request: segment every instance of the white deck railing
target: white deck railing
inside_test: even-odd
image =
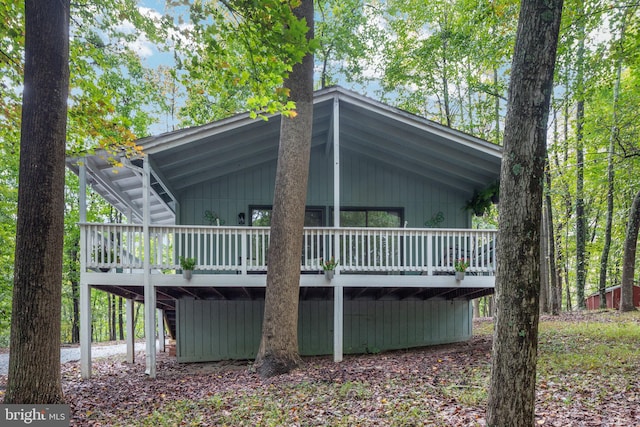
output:
[[[454,260],[464,258],[470,265],[467,271],[471,273],[493,274],[496,267],[495,246],[496,230],[391,228],[338,228],[306,227],[304,233],[300,265],[301,271],[321,271],[321,259],[336,258],[341,272],[418,272],[426,274],[438,274],[454,272]],[[179,256],[195,258],[198,270],[236,273],[265,272],[268,264],[269,227],[151,226],[150,231],[150,268],[162,270],[179,270]],[[143,268],[144,242],[142,225],[107,224],[81,224],[83,240],[81,244],[86,267],[92,270],[115,268],[132,269]]]

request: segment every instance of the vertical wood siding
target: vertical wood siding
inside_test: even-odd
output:
[[[405,219],[410,227],[425,227],[425,223],[439,212],[443,213],[444,221],[439,227],[458,228],[470,227],[470,215],[462,209],[466,202],[464,196],[397,168],[393,168],[370,158],[346,152],[341,155],[341,206],[346,207],[400,207],[405,209]],[[191,187],[180,195],[180,224],[205,225],[204,212],[208,210],[214,211],[225,221],[225,225],[237,225],[237,216],[240,211],[248,214],[248,205],[272,205],[273,191],[277,163],[274,161]],[[332,205],[333,174],[332,170],[333,154],[325,152],[323,146],[312,148],[307,201],[307,206],[325,206],[327,210],[325,218],[329,218],[329,209]]]
[[[373,353],[386,350],[400,349],[468,340],[472,333],[472,318],[471,305],[469,301],[417,300],[345,300],[344,312],[344,353]],[[179,362],[196,362],[235,359],[253,359],[259,346],[264,300],[242,301],[197,300],[185,298],[177,302],[177,356]],[[299,345],[301,355],[320,355],[333,354],[333,301],[301,301],[299,310]]]

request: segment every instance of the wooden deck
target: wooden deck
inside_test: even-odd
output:
[[[336,273],[371,274],[418,273],[430,276],[454,272],[454,260],[464,259],[469,263],[468,274],[493,275],[496,266],[495,247],[496,230],[396,228],[308,228],[304,229],[300,267],[301,273],[322,271],[320,261],[335,258],[339,263]],[[199,272],[246,275],[267,271],[270,228],[263,227],[150,226],[146,237],[142,225],[108,224],[81,224],[81,244],[83,263],[87,270],[116,269],[135,271],[145,267],[145,244],[148,248],[149,268],[165,273],[179,271],[179,256],[196,258],[197,268]]]

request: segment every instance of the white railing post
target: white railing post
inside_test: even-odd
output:
[[[156,378],[156,321],[155,317],[156,303],[155,287],[151,281],[150,272],[150,199],[149,195],[150,189],[150,167],[148,157],[143,160],[143,246],[144,253],[143,262],[143,278],[145,314],[146,367],[145,372],[150,378]]]
[[[427,231],[426,236],[426,257],[427,275],[431,276],[434,272],[434,268],[433,245],[434,234],[430,231]]]
[[[466,258],[470,262],[469,272],[492,273],[496,266],[496,232],[492,230],[377,228],[368,229],[357,227],[340,228],[336,227],[324,228],[311,227],[304,230],[304,248],[301,254],[301,271],[314,271],[320,268],[317,260],[334,258],[340,263],[335,271],[337,276],[345,272],[392,272],[403,271],[420,272],[432,275],[441,272],[453,272],[455,259]],[[245,275],[252,271],[264,271],[267,267],[266,251],[268,247],[269,229],[264,227],[149,226],[147,233],[143,224],[82,224],[80,229],[82,252],[80,256],[83,271],[100,268],[117,266],[130,270],[147,268],[145,264],[146,259],[150,269],[178,269],[174,256],[178,255],[197,257],[198,269],[218,272],[233,271]],[[109,237],[113,233],[123,237],[118,253],[120,261],[116,263],[115,255],[109,255]],[[102,244],[106,248],[101,253],[96,249]],[[115,251],[117,242],[111,242],[111,248]]]
[[[241,269],[241,275],[247,275],[248,253],[248,248],[251,239],[249,235],[246,230],[241,230]]]

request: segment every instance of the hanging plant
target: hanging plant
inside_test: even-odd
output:
[[[465,210],[473,212],[476,216],[482,216],[488,212],[492,204],[498,203],[499,199],[499,182],[494,182],[482,190],[475,190],[472,198],[468,201],[464,208]]]

